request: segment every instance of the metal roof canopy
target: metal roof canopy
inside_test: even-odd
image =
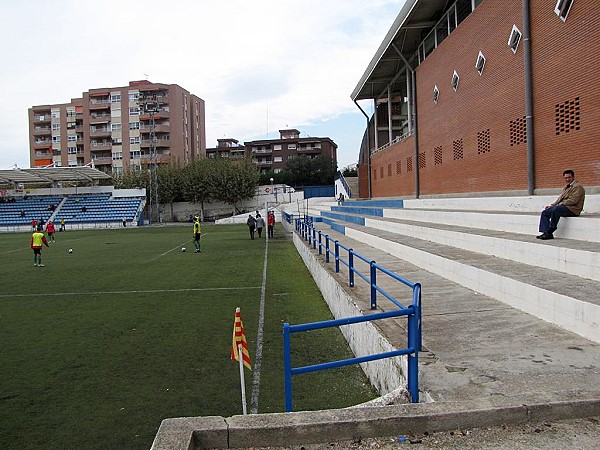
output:
[[[406,74],[401,74],[405,68],[405,63],[398,53],[398,50],[406,60],[411,62],[418,49],[419,45],[447,9],[455,1],[445,0],[406,0],[406,1],[354,90],[351,95],[353,101],[369,99],[375,99],[387,94],[388,85],[390,86],[392,95],[398,95],[405,91],[406,83]],[[417,64],[413,63],[411,68],[415,68]]]
[[[85,166],[80,167],[60,167],[0,170],[0,182],[13,184],[16,183],[49,184],[62,181],[78,181],[91,182],[104,179],[113,179],[110,175],[96,169]]]

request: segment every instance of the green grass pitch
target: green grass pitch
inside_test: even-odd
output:
[[[229,416],[242,413],[238,363],[229,360],[235,308],[240,306],[252,361],[254,366],[266,240],[249,240],[246,225],[203,226],[202,253],[194,253],[191,225],[183,227],[140,228],[113,230],[68,231],[56,234],[57,242],[42,250],[44,267],[35,267],[29,244],[30,233],[0,235],[0,449],[54,448],[59,449],[149,449],[162,418],[210,415]],[[258,410],[264,412],[284,412],[282,323],[296,324],[331,318],[331,314],[291,242],[279,226],[275,238],[270,240],[268,249],[261,376]],[[374,398],[376,394],[359,368],[354,366],[293,377],[295,411],[345,407]],[[292,364],[298,366],[351,357],[350,351],[338,329],[332,329],[292,336]],[[246,371],[246,391],[250,408],[253,372]]]

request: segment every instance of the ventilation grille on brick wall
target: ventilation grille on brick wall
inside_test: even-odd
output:
[[[392,175],[392,164],[388,164],[388,176],[391,177]]]
[[[401,174],[401,162],[399,159],[396,163],[396,174]]]
[[[524,115],[523,117],[510,122],[510,146],[515,146],[521,143],[527,143],[526,128],[526,119]]]
[[[442,146],[439,146],[434,148],[434,165],[441,165],[443,161],[442,156]]]
[[[426,167],[426,153],[424,152],[418,154],[419,156],[418,165],[420,170],[421,169],[425,169]]]
[[[490,129],[488,129],[477,133],[478,150],[478,154],[483,154],[491,151],[490,138]]]
[[[412,172],[413,169],[412,164],[412,156],[408,156],[410,157],[407,157],[407,172]]]
[[[382,165],[380,168],[380,178],[383,178],[384,176],[384,169]]]
[[[376,180],[377,180],[377,168],[373,169],[373,179]]]
[[[568,133],[573,130],[580,130],[580,110],[579,97],[576,97],[574,100],[555,105],[555,113],[556,135],[563,133]]]
[[[461,139],[453,141],[453,159],[456,160],[462,159],[464,158],[463,149],[463,139]]]

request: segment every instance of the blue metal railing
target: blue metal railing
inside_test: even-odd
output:
[[[346,191],[347,195],[348,194],[347,198],[351,198],[352,196],[351,190],[346,180],[341,171],[338,171],[336,174],[336,178],[339,179],[342,184],[342,185]]]
[[[392,272],[373,261],[368,259],[314,228],[313,224],[300,217],[287,216],[285,220],[289,222],[294,221],[296,232],[322,255],[324,252],[326,262],[330,263],[330,255],[334,257],[336,273],[340,271],[340,263],[348,268],[349,286],[353,288],[355,281],[355,274],[370,285],[370,299],[371,309],[376,309],[378,292],[400,309],[396,310],[347,318],[295,325],[283,324],[284,342],[284,376],[286,412],[292,412],[292,376],[300,374],[371,361],[403,355],[407,355],[408,363],[407,383],[411,401],[415,403],[419,401],[418,382],[418,353],[421,348],[422,338],[421,313],[421,283],[413,283]],[[291,334],[306,331],[353,324],[400,316],[407,316],[408,321],[407,340],[407,348],[382,353],[313,365],[291,368]],[[396,299],[377,284],[378,273],[385,275],[412,289],[412,305],[404,306]],[[355,258],[369,264],[369,274],[364,274],[358,270],[354,263]],[[340,253],[340,249],[345,250],[348,256],[345,260]]]

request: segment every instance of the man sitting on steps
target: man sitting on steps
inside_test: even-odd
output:
[[[541,215],[539,227],[539,231],[543,233],[536,238],[543,240],[553,239],[553,232],[556,231],[560,217],[570,217],[579,216],[583,208],[585,197],[585,189],[574,179],[575,175],[573,170],[564,170],[563,175],[564,179],[567,184],[562,193],[555,202],[550,205],[546,206]]]

